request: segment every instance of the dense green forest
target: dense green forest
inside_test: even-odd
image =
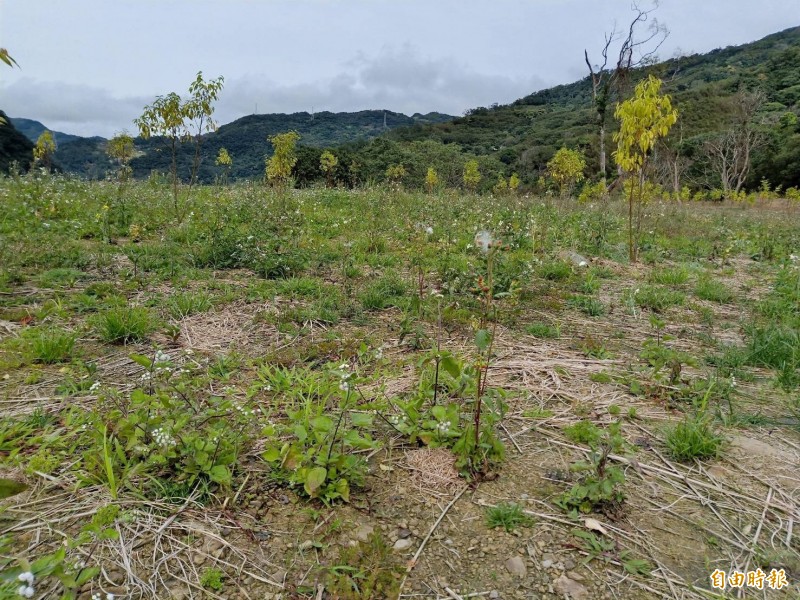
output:
[[[348,113],[309,113],[250,115],[225,125],[202,138],[203,159],[198,174],[200,182],[213,182],[222,170],[213,163],[219,148],[226,147],[232,158],[230,179],[257,179],[264,176],[264,159],[273,152],[267,136],[293,129],[300,134],[295,179],[297,186],[308,186],[324,179],[318,161],[324,149],[331,149],[339,160],[332,179],[342,186],[384,181],[388,166],[404,165],[406,186],[421,187],[428,167],[436,168],[440,185],[459,186],[464,162],[476,158],[482,174],[479,189],[489,190],[502,178],[517,172],[526,186],[540,188],[547,164],[561,146],[581,150],[587,159],[587,176],[599,172],[597,125],[589,76],[579,81],[535,92],[510,104],[473,108],[458,118],[438,113],[407,115],[377,110]],[[710,155],[709,145],[737,128],[743,92],[761,98],[750,122],[754,136],[751,164],[744,189],[758,188],[765,179],[774,188],[800,185],[800,27],[794,27],[749,44],[675,58],[636,70],[610,99],[614,102],[628,94],[637,81],[650,73],[662,78],[680,114],[678,124],[655,152],[652,177],[667,189],[709,189],[721,187],[720,175]],[[106,140],[56,134],[54,165],[89,178],[103,178],[114,166],[105,151]],[[136,139],[136,155],[130,164],[137,178],[169,170],[170,156],[164,138]],[[179,176],[188,179],[195,148],[190,142],[180,145],[177,158]],[[44,129],[44,124],[16,118],[13,123],[32,140]],[[605,175],[613,179],[615,166],[610,160]],[[613,149],[612,135],[605,137],[609,157]],[[5,170],[12,153],[4,147]],[[613,134],[614,124],[610,109],[607,124]]]
[[[697,187],[713,187],[718,185],[704,150],[704,143],[733,124],[735,113],[732,98],[740,88],[763,91],[767,99],[756,117],[756,125],[763,137],[763,144],[756,150],[748,187],[757,187],[763,177],[784,188],[800,184],[800,131],[796,118],[800,111],[800,27],[794,27],[750,44],[665,61],[633,74],[629,86],[650,72],[661,77],[679,112],[679,122],[670,134],[669,143],[687,159],[685,183]],[[467,152],[497,159],[505,165],[505,175],[515,171],[530,183],[544,172],[547,162],[561,146],[581,149],[587,157],[589,171],[596,173],[598,168],[598,145],[591,94],[591,83],[588,77],[580,81],[536,92],[509,105],[477,108],[451,122],[429,126],[416,126],[390,132],[389,138],[401,144],[421,140],[432,140],[447,144],[457,144]],[[612,139],[607,136],[608,152],[612,150]]]

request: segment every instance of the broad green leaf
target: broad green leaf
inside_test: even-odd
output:
[[[133,353],[129,355],[129,358],[138,364],[148,369],[152,367],[152,361],[149,357],[139,354]]]
[[[431,413],[437,420],[442,421],[446,420],[447,413],[445,407],[441,405],[437,405],[431,408]]]
[[[295,425],[294,431],[295,435],[300,442],[304,442],[308,436],[307,430],[305,428],[302,424],[299,423]]]
[[[339,479],[336,484],[336,490],[344,501],[349,502],[350,497],[349,496],[350,489],[349,488],[349,483],[347,479]]]
[[[268,462],[276,462],[280,460],[281,456],[280,451],[277,447],[274,446],[269,448],[261,455],[264,460]]]
[[[328,432],[332,429],[334,424],[333,420],[329,417],[325,416],[318,416],[311,420],[310,423],[315,431]],[[299,440],[300,438],[299,434],[298,436]]]
[[[489,331],[484,329],[479,329],[476,333],[475,341],[476,345],[480,351],[484,351],[488,349],[491,341],[491,335]]]
[[[209,474],[210,479],[214,482],[224,486],[230,486],[231,482],[231,474],[229,470],[226,466],[222,465],[215,465],[210,469]]]
[[[304,487],[309,496],[316,496],[317,492],[324,482],[327,476],[327,470],[323,467],[314,467],[308,471],[305,478]]]
[[[458,362],[454,357],[450,356],[444,356],[441,360],[441,366],[451,377],[456,378],[460,377],[461,372],[461,368]]]
[[[355,427],[371,427],[373,423],[373,415],[366,413],[360,413],[354,412],[350,414],[350,419],[352,423]]]

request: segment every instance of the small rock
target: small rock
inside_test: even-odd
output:
[[[313,547],[314,543],[312,540],[305,540],[298,545],[298,550],[303,551],[309,550]]]
[[[410,537],[412,532],[408,529],[406,528],[402,528],[397,531],[397,535],[399,539],[404,539]]]
[[[495,600],[499,599],[499,592],[496,590],[492,590],[489,595],[489,597],[491,600]]]
[[[544,569],[548,569],[552,567],[553,563],[553,561],[549,559],[547,559],[542,561],[542,566]]]
[[[192,559],[193,563],[197,566],[201,566],[206,560],[206,556],[205,555],[198,552],[194,555]]]
[[[372,525],[361,525],[356,531],[355,536],[358,541],[366,542],[373,533],[374,529]]]
[[[529,495],[524,493],[520,495],[520,499],[523,500],[523,501],[528,499],[529,497]]]
[[[566,573],[567,577],[575,581],[585,581],[585,577],[581,574],[575,571],[571,571]]]
[[[576,581],[562,574],[554,583],[554,587],[557,593],[563,596],[567,596],[573,600],[587,600],[589,596],[587,588]]]
[[[570,571],[575,568],[576,564],[572,559],[569,558],[564,561],[564,569]]]
[[[407,538],[399,539],[394,543],[393,548],[396,551],[404,551],[411,547],[413,543],[411,539]]]
[[[523,559],[518,556],[514,557],[510,558],[505,562],[505,568],[513,575],[523,578],[527,575],[527,568]]]

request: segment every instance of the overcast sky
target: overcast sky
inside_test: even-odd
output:
[[[207,79],[223,75],[226,83],[215,114],[222,124],[252,112],[347,111],[384,108],[406,113],[437,111],[458,115],[468,108],[499,102],[506,103],[544,87],[570,82],[587,75],[582,50],[598,53],[605,32],[631,21],[630,0],[0,0],[0,47],[6,47],[22,68],[0,68],[0,107],[11,116],[33,118],[56,130],[83,135],[110,135],[122,129],[135,130],[131,122],[155,96],[173,91],[183,93],[200,69]],[[664,58],[748,42],[800,23],[800,0],[663,0],[655,14],[672,32],[658,54]]]

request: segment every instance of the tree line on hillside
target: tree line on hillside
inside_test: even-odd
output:
[[[553,178],[549,165],[562,147],[579,153],[584,163],[585,196],[593,193],[589,187],[603,181],[613,190],[618,186],[618,166],[610,157],[619,125],[612,112],[630,96],[637,84],[653,75],[663,81],[663,89],[681,116],[676,126],[651,149],[647,179],[675,198],[741,198],[748,191],[782,192],[800,185],[800,28],[789,29],[752,44],[655,63],[654,56],[666,32],[647,11],[635,8],[633,20],[621,35],[613,30],[595,56],[583,53],[590,74],[582,81],[537,92],[506,106],[478,107],[453,120],[441,123],[442,115],[415,116],[410,126],[390,128],[408,117],[393,115],[384,118],[385,134],[373,138],[326,144],[336,138],[330,112],[318,118],[326,123],[312,134],[305,131],[297,138],[293,182],[298,187],[321,185],[351,187],[383,183],[419,189],[431,189],[430,169],[436,174],[436,187],[474,187],[464,184],[464,165],[477,163],[480,178],[474,189],[481,192],[502,190],[513,175],[523,189],[538,193],[562,193],[563,185]],[[212,183],[223,177],[228,180],[264,178],[265,161],[273,154],[268,138],[281,131],[264,132],[261,114],[218,129],[211,119],[214,98],[198,99],[197,94],[213,82],[222,86],[222,79],[206,82],[199,73],[186,98],[173,93],[157,98],[138,121],[140,137],[132,138],[134,149],[126,165],[134,178],[145,178],[161,172],[173,183]],[[88,175],[100,178],[116,171],[119,161],[102,146],[72,142],[45,156],[54,169],[69,151],[71,166],[84,159]],[[147,111],[172,106],[174,122],[165,111],[163,129],[141,127]],[[344,128],[352,133],[360,129],[372,135],[383,125],[352,116]],[[212,159],[224,148],[227,158],[222,165]],[[285,131],[297,130],[291,124],[303,123],[288,119]],[[194,114],[179,114],[194,106]],[[322,166],[326,156],[336,159]]]

